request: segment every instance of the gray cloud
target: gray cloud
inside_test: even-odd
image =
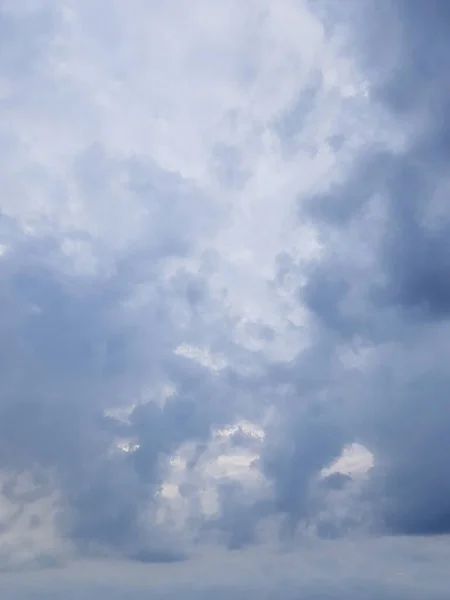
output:
[[[152,179],[148,167],[137,193],[160,203],[165,198],[160,186],[169,186],[171,207],[157,216],[156,236],[122,254],[111,272],[98,276],[74,272],[56,237],[26,237],[14,232],[14,222],[4,224],[13,237],[2,264],[4,314],[1,323],[4,345],[0,438],[3,468],[10,474],[32,471],[34,478],[43,479],[27,497],[16,498],[4,490],[11,501],[28,504],[58,488],[60,499],[55,517],[60,532],[85,552],[109,547],[115,552],[123,552],[140,560],[163,560],[183,552],[164,548],[166,533],[153,531],[142,515],[152,510],[155,494],[164,477],[164,460],[186,440],[202,441],[209,438],[211,425],[226,418],[227,411],[213,406],[216,385],[207,371],[188,360],[173,354],[173,349],[188,337],[206,289],[205,278],[191,276],[181,268],[164,281],[160,277],[161,261],[184,255],[199,222],[189,225],[190,217],[177,197],[178,180],[168,173],[166,183],[158,171]],[[96,185],[102,190],[114,171],[115,166],[100,156],[91,156],[81,176],[94,200]],[[176,384],[176,396],[160,408],[152,402],[142,403],[141,390],[143,385],[157,385],[166,379]],[[137,404],[126,424],[103,412],[124,405]],[[115,451],[116,438],[132,438],[140,447],[130,456]],[[140,306],[126,308],[143,282],[150,295]],[[88,182],[89,161],[99,166],[93,172],[98,183]],[[183,329],[176,325],[180,312],[185,323]],[[134,185],[138,185],[140,177],[133,177]]]
[[[274,539],[294,548],[316,538],[332,538],[345,549],[348,537],[359,534],[364,552],[367,533],[436,535],[450,532],[450,492],[447,473],[449,268],[447,75],[443,66],[450,57],[447,3],[430,2],[427,12],[419,2],[377,3],[349,3],[339,10],[293,2],[245,6],[233,0],[214,10],[200,0],[189,12],[180,1],[164,7],[134,1],[126,10],[121,2],[68,2],[64,9],[44,0],[19,9],[7,1],[0,6],[1,25],[10,39],[9,50],[0,56],[0,103],[5,116],[0,129],[2,205],[0,261],[1,296],[0,475],[5,512],[0,519],[0,561],[3,569],[53,566],[66,557],[124,556],[136,563],[164,563],[181,577],[199,548],[215,540],[245,559],[246,547]],[[310,597],[404,597],[412,588],[360,580],[353,572],[337,592],[335,581],[302,583]],[[360,480],[344,473],[320,475],[353,441],[363,444],[374,454],[374,467]],[[249,581],[230,585],[220,577],[195,593],[252,597],[255,587]],[[277,578],[266,597],[297,597],[299,581],[283,584]],[[432,587],[435,573],[428,574],[429,589],[438,599],[444,586]],[[254,430],[247,432],[233,426],[250,421]]]
[[[345,433],[367,445],[375,453],[375,468],[371,471],[365,492],[372,506],[375,527],[399,533],[434,534],[448,532],[450,496],[448,492],[446,458],[448,418],[447,402],[448,380],[444,356],[448,354],[447,339],[449,297],[447,281],[448,267],[448,185],[445,161],[447,151],[446,76],[439,66],[449,58],[447,5],[434,1],[427,12],[420,3],[400,3],[376,14],[374,28],[394,18],[394,29],[403,33],[401,41],[387,37],[386,46],[397,46],[398,55],[376,58],[371,45],[366,55],[372,59],[368,64],[375,82],[374,97],[397,118],[407,118],[411,127],[405,149],[393,153],[371,147],[354,164],[346,180],[301,206],[301,218],[312,218],[321,231],[326,250],[325,257],[310,269],[308,279],[300,294],[318,322],[317,344],[330,344],[341,351],[343,345],[361,345],[369,352],[363,371],[342,367],[336,372],[318,351],[316,358],[322,379],[321,388],[332,402],[339,402],[341,390],[345,397],[343,419],[350,425]],[[288,480],[297,474],[298,465],[294,455],[278,468],[277,482],[284,468]],[[319,434],[307,447],[316,458],[315,445],[325,450],[330,434]],[[289,438],[295,446],[299,435],[297,426]],[[367,51],[367,39],[361,41]],[[314,429],[306,419],[305,426]]]
[[[277,598],[288,600],[302,596],[335,600],[354,598],[393,600],[427,597],[438,600],[447,596],[447,580],[443,575],[448,554],[448,541],[418,548],[417,539],[390,539],[369,542],[313,542],[302,552],[276,552],[271,548],[227,552],[211,549],[209,554],[184,563],[161,565],[141,565],[127,562],[101,563],[97,562],[74,564],[65,570],[29,573],[26,579],[13,574],[5,574],[0,585],[1,592],[21,599],[65,596],[69,598],[145,598],[150,594],[156,598],[177,598],[183,595],[189,598],[208,598],[212,595],[219,598]]]

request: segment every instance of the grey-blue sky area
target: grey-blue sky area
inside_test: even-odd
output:
[[[450,9],[447,1],[278,1],[170,2],[103,0],[0,0],[0,463],[0,565],[9,597],[22,598],[74,593],[112,597],[153,586],[156,598],[207,594],[291,598],[302,585],[308,597],[363,598],[443,597],[448,578],[445,560],[450,529],[449,428],[450,283],[449,120]]]
[[[270,546],[241,550],[234,552],[211,548],[206,553],[177,564],[141,565],[135,562],[95,561],[72,563],[70,567],[58,570],[43,570],[19,574],[3,573],[0,590],[5,597],[21,600],[38,598],[99,599],[117,599],[128,598],[139,600],[146,598],[166,599],[215,597],[224,600],[251,598],[291,600],[301,598],[323,600],[365,599],[398,600],[429,598],[439,600],[448,598],[448,578],[446,572],[449,554],[449,540],[439,539],[416,540],[412,537],[391,539],[385,537],[377,540],[310,541],[299,551],[280,550]]]

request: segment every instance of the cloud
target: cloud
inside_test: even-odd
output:
[[[0,453],[1,482],[0,556],[4,570],[51,565],[82,556],[164,563],[179,574],[202,547],[215,543],[253,561],[247,546],[279,542],[300,548],[309,539],[359,536],[365,552],[368,533],[423,534],[449,533],[446,463],[448,316],[449,312],[448,257],[446,74],[442,66],[448,56],[446,5],[436,1],[425,14],[420,3],[353,4],[337,9],[333,3],[228,1],[214,7],[208,2],[148,2],[32,0],[0,3],[0,27],[9,41],[0,58],[2,216],[0,223],[1,330]],[[358,473],[345,466],[347,448],[360,448],[369,458]],[[352,576],[349,589],[368,590]]]
[[[25,474],[32,482],[33,494],[15,501],[28,508],[56,493],[49,517],[56,529],[49,533],[71,553],[123,553],[132,557],[179,556],[185,540],[175,536],[165,524],[157,525],[160,492],[172,457],[188,442],[201,447],[210,441],[213,430],[245,417],[259,417],[263,411],[249,395],[260,387],[257,376],[268,357],[295,352],[294,335],[284,339],[285,318],[276,312],[281,299],[266,283],[281,240],[285,241],[286,213],[298,188],[287,168],[284,209],[278,217],[268,191],[279,185],[267,177],[281,161],[270,131],[282,111],[292,103],[315,61],[310,44],[323,53],[324,69],[335,66],[319,22],[303,7],[288,3],[278,8],[229,2],[218,11],[202,1],[187,12],[182,2],[163,8],[136,1],[126,11],[121,3],[67,3],[60,6],[46,1],[23,4],[1,3],[2,25],[10,38],[9,50],[2,58],[2,190],[2,291],[5,309],[1,323],[4,355],[1,406],[2,467],[8,481]],[[218,355],[226,367],[218,374],[176,351],[187,346]],[[316,177],[330,166],[330,160],[315,164]],[[257,206],[260,223],[255,231],[252,217]],[[13,564],[14,549],[9,546],[7,564]],[[298,41],[299,26],[309,43]],[[118,451],[119,444],[133,451]]]
[[[365,355],[358,369],[343,365],[336,372],[318,355],[322,370],[321,388],[333,403],[344,397],[344,419],[357,440],[368,446],[375,456],[375,467],[370,473],[366,489],[376,526],[400,533],[448,533],[448,489],[445,464],[447,415],[446,398],[448,383],[443,357],[447,355],[448,293],[446,279],[448,256],[447,240],[448,220],[447,200],[448,180],[445,167],[447,119],[443,111],[446,95],[445,76],[438,66],[448,55],[446,8],[443,3],[435,2],[425,16],[419,3],[400,3],[387,12],[376,15],[373,28],[392,22],[392,28],[403,33],[400,43],[396,37],[387,36],[387,46],[398,51],[375,61],[370,39],[360,40],[374,84],[369,92],[381,108],[398,119],[395,126],[406,136],[400,147],[367,146],[345,180],[301,206],[302,218],[312,218],[322,232],[325,248],[323,258],[311,269],[301,295],[317,321],[325,353],[334,345],[332,356],[342,358],[342,347]]]
[[[224,600],[231,598],[277,598],[288,600],[303,596],[335,600],[359,598],[369,599],[400,600],[426,596],[434,600],[444,599],[448,593],[445,566],[448,560],[448,540],[423,544],[412,538],[383,539],[368,541],[312,541],[301,552],[277,551],[272,546],[228,552],[212,548],[205,554],[183,563],[159,565],[144,565],[128,562],[102,562],[96,561],[73,563],[70,567],[56,571],[37,571],[27,574],[26,578],[17,574],[4,574],[0,586],[2,593],[21,600],[45,597],[49,598],[65,596],[70,599],[87,598],[131,598],[136,600],[147,597],[166,599],[184,596],[188,598],[208,598],[213,595]]]

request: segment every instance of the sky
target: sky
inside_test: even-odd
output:
[[[0,593],[5,600],[158,598],[396,600],[448,598],[450,544],[449,407],[450,299],[449,119],[450,5],[447,0],[225,0],[214,3],[207,0],[0,0],[0,540]]]

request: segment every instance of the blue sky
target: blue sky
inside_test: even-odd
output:
[[[450,285],[448,281],[450,214],[448,206],[450,11],[447,0],[312,1],[294,0],[155,1],[151,0],[0,0],[0,276],[1,280],[0,489],[0,590],[5,598],[145,598],[204,598],[297,598],[300,592],[316,598],[445,598],[449,584],[450,485],[448,475]]]

